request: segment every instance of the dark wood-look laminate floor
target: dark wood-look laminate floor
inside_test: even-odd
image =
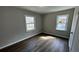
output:
[[[35,36],[31,38],[30,38],[18,43],[8,47],[1,50],[0,51],[3,52],[68,52],[68,40],[56,37],[55,37],[48,35],[44,34],[40,34],[40,35]]]

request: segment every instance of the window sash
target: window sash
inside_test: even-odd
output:
[[[27,27],[27,31],[32,30],[34,30],[35,29],[34,24],[27,24],[26,27]]]
[[[34,23],[34,17],[27,17],[26,15],[26,23]],[[28,19],[28,20],[27,21],[27,19]]]

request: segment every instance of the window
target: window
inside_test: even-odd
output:
[[[67,30],[67,25],[68,19],[68,15],[59,15],[58,17],[57,15],[57,19],[56,22],[57,20],[56,25],[56,30],[60,30],[65,31]]]
[[[25,16],[26,26],[26,31],[30,31],[35,29],[35,26],[34,17],[31,17]]]

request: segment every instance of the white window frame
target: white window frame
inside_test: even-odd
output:
[[[25,15],[25,22],[26,32],[33,31],[36,29],[35,26],[35,17],[33,16],[29,16]],[[26,23],[26,17],[33,17],[34,19],[34,23]],[[34,24],[34,29],[28,30],[27,28],[27,24]]]
[[[67,31],[68,24],[69,14],[66,14],[62,15],[57,15],[56,20],[56,30],[59,31]],[[58,30],[57,27],[57,23],[58,17],[62,17],[60,16],[67,16],[65,28],[65,30]]]

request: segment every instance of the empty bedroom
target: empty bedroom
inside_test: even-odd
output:
[[[79,43],[78,40],[79,36],[78,38],[79,31],[78,33],[79,26],[78,28],[79,23],[78,19],[79,15],[78,16],[79,12],[78,14],[79,10],[79,7],[73,6],[0,6],[0,52],[68,52],[79,51],[78,44]]]

